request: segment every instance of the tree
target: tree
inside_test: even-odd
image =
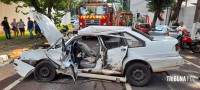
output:
[[[161,21],[165,20],[160,16],[161,12],[162,14],[166,8],[172,5],[175,1],[176,0],[146,0],[147,2],[148,11],[150,12],[154,12],[154,16],[153,20],[151,24],[152,27],[156,27],[155,26],[157,19],[157,18]]]
[[[16,7],[16,12],[20,13],[18,12],[20,12],[24,14],[28,14],[28,12],[26,12],[20,11],[20,8],[29,7],[33,7],[35,10],[36,11],[43,14],[47,15],[50,19],[55,19],[58,17],[59,17],[59,18],[64,16],[65,15],[67,11],[72,11],[72,9],[76,7],[77,3],[78,3],[77,0],[1,0],[0,2],[2,2],[6,4],[10,4],[15,3],[19,6]],[[23,2],[25,4],[21,5],[19,4],[19,2]],[[54,10],[54,13],[52,13],[52,10]],[[64,12],[59,12],[59,11],[63,11]],[[57,19],[57,20],[61,20],[59,19]]]
[[[186,0],[177,0],[177,4],[176,2],[175,6],[174,10],[173,8],[174,12],[171,18],[171,21],[176,20],[178,16],[181,9],[182,3],[182,2]]]

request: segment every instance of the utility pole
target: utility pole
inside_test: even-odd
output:
[[[192,39],[194,39],[196,34],[197,29],[199,29],[200,27],[200,0],[197,0],[196,10],[195,13],[193,25],[191,35]]]

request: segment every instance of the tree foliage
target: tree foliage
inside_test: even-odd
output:
[[[175,0],[146,0],[147,2],[148,11],[151,12],[155,13],[154,14],[154,17],[152,23],[152,27],[155,27],[155,24],[157,20],[157,18],[161,21],[165,20],[160,16],[160,13],[163,13],[166,8],[172,6],[174,4]]]
[[[178,16],[181,9],[181,8],[183,1],[188,1],[186,0],[177,0],[176,4],[175,2],[174,5],[173,4],[172,9],[174,12],[171,18],[172,21],[177,19]]]
[[[152,12],[156,12],[157,11],[163,13],[161,12],[165,12],[163,11],[168,7],[170,7],[174,4],[175,0],[146,0],[147,2],[148,11]]]

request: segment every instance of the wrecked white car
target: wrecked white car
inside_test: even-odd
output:
[[[178,43],[176,39],[169,37],[155,38],[153,39],[147,35],[140,32],[132,29],[128,27],[110,26],[91,26],[83,29],[78,32],[78,35],[74,36],[66,41],[63,38],[61,33],[57,29],[55,25],[45,16],[41,14],[37,13],[33,13],[34,18],[37,22],[41,28],[42,32],[47,39],[51,47],[47,49],[41,49],[25,51],[21,52],[19,59],[14,59],[14,67],[17,73],[22,76],[26,77],[32,73],[34,73],[34,76],[37,81],[49,81],[53,80],[55,76],[59,73],[72,76],[75,81],[79,77],[84,77],[102,79],[116,81],[124,82],[128,82],[132,85],[139,86],[144,86],[150,81],[152,73],[165,71],[179,68],[183,61],[179,54],[176,50],[175,45]],[[86,44],[82,40],[82,36],[86,35],[91,35],[97,37],[98,45],[97,52],[95,52]]]

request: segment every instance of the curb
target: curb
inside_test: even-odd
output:
[[[3,66],[7,65],[8,64],[12,64],[10,63],[14,60],[12,59],[10,59],[4,62],[0,62],[0,67]]]

